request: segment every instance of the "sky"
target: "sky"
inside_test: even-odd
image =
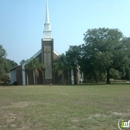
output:
[[[122,32],[124,36],[129,37],[130,35],[130,0],[48,0],[49,8],[50,21],[52,30],[52,37],[54,40],[54,49],[57,53],[61,54],[68,50],[70,45],[79,45],[83,43],[84,33],[89,29],[106,27],[104,28],[118,28]],[[26,60],[30,58],[37,52],[41,49],[41,40],[43,37],[43,33],[45,20],[46,8],[46,0],[0,0],[0,43],[6,51],[7,55],[7,58],[13,60],[19,64],[23,59]]]

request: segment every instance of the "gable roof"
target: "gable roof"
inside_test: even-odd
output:
[[[37,57],[42,51],[42,49],[41,49],[36,53],[29,59],[24,63],[21,65],[24,66],[32,59]],[[60,55],[54,50],[53,53],[54,53],[58,56]]]

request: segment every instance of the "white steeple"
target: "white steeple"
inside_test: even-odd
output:
[[[49,19],[49,13],[48,2],[47,0],[46,7],[46,16],[45,20],[44,29],[43,34],[44,32],[43,39],[50,38],[51,38],[51,27]]]
[[[47,0],[46,7],[46,18],[45,23],[50,23],[49,18],[49,11],[48,6],[48,2]]]

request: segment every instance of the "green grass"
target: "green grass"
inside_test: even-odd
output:
[[[117,123],[119,119],[126,119],[130,120],[130,84],[124,84],[120,85],[116,84],[117,85],[88,85],[66,86],[51,86],[53,87],[45,86],[16,86],[0,87],[0,130],[58,130],[118,130]]]

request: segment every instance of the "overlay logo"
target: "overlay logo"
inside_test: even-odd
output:
[[[130,120],[126,121],[125,121],[121,119],[118,121],[118,128],[121,130],[125,129],[130,128]]]

